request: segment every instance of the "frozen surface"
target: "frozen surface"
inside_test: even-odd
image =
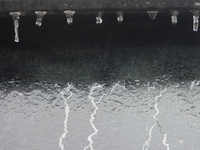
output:
[[[200,98],[199,94],[200,88],[198,81],[183,83],[171,84],[167,82],[162,84],[157,80],[152,83],[140,83],[140,86],[133,86],[128,89],[121,83],[116,83],[109,87],[103,87],[103,85],[92,85],[86,90],[79,90],[72,86],[69,88],[67,84],[65,88],[55,88],[51,90],[34,90],[27,92],[18,90],[14,90],[0,93],[0,106],[1,114],[0,130],[1,150],[7,150],[12,149],[21,150],[25,149],[30,150],[39,150],[46,149],[53,150],[60,149],[59,144],[59,139],[63,133],[63,126],[66,115],[65,106],[66,108],[64,96],[66,98],[69,109],[68,119],[66,125],[68,131],[63,139],[63,144],[66,149],[74,150],[83,149],[94,149],[98,150],[102,149],[106,150],[141,149],[158,150],[156,149],[196,150],[200,149],[200,104]],[[62,97],[60,91],[65,92]],[[85,147],[89,144],[91,146]],[[86,140],[90,137],[90,140]]]
[[[0,27],[1,31],[0,38],[0,120],[0,150],[95,150],[200,150],[200,84],[200,54],[199,33],[192,30],[192,13],[182,13],[178,14],[178,23],[174,26],[171,22],[171,14],[165,14],[159,13],[153,22],[147,14],[140,14],[136,16],[131,14],[123,14],[123,22],[119,24],[115,14],[104,14],[102,24],[96,25],[95,15],[74,15],[74,23],[70,26],[66,25],[65,15],[46,15],[43,20],[43,24],[39,29],[35,25],[35,16],[21,17],[19,32],[21,41],[17,44],[13,40],[13,20],[11,16],[0,18]]]

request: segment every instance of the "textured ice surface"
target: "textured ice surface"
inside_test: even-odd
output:
[[[196,150],[200,149],[199,139],[200,123],[199,93],[200,61],[199,41],[200,37],[198,33],[192,31],[192,13],[180,13],[177,26],[173,26],[170,21],[170,14],[160,14],[155,21],[151,21],[146,13],[135,16],[127,13],[122,24],[117,23],[115,14],[108,14],[104,16],[104,23],[99,26],[95,25],[95,14],[85,15],[75,14],[76,20],[72,26],[66,26],[64,15],[46,16],[42,27],[38,29],[35,25],[35,16],[21,17],[21,42],[17,44],[13,42],[12,35],[13,21],[11,17],[0,18],[0,26],[2,30],[0,36],[0,117],[0,139],[1,143],[0,149],[7,150],[17,149],[38,150],[60,150],[59,142],[65,149],[74,150],[84,149],[88,145],[96,150],[141,150],[147,141],[148,150]],[[97,85],[103,85],[103,87],[93,89]]]
[[[66,91],[67,100],[70,112],[68,117],[67,128],[68,132],[63,140],[63,144],[66,149],[75,150],[84,148],[88,143],[87,139],[91,136],[92,140],[92,147],[97,150],[103,149],[107,150],[142,149],[142,147],[148,139],[148,148],[144,148],[149,150],[166,149],[175,149],[179,150],[186,149],[193,149],[195,150],[200,148],[199,140],[200,130],[200,101],[199,92],[200,88],[197,80],[185,83],[170,83],[167,81],[163,85],[157,80],[150,83],[139,83],[143,85],[139,87],[134,86],[128,89],[121,83],[116,83],[109,87],[97,87],[91,86],[84,90],[79,90],[72,86],[70,90],[72,94]],[[61,149],[58,145],[60,136],[63,132],[63,122],[66,116],[65,109],[65,101],[59,91],[63,91],[62,87],[49,90],[36,89],[28,92],[21,90],[13,90],[5,92],[0,92],[0,115],[1,119],[0,126],[0,131],[1,149],[25,149],[29,150],[40,149],[47,149],[52,150]],[[91,121],[91,117],[96,117]],[[98,133],[93,131],[98,129]],[[151,139],[149,134],[151,130]]]

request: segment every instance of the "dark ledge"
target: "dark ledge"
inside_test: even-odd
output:
[[[156,9],[160,10],[175,9],[184,9],[188,10],[193,9],[200,9],[200,0],[22,0],[0,0],[0,12],[21,11],[30,12],[28,11],[43,10],[51,11],[62,10],[67,10],[65,9],[76,10],[85,11],[103,9],[103,10],[107,9],[114,10],[139,10]]]

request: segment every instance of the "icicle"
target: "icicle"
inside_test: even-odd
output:
[[[157,16],[158,11],[147,11],[151,20],[155,20],[156,16]]]
[[[199,12],[200,11],[196,10],[191,11],[193,12],[193,31],[197,32],[198,31],[199,21]]]
[[[171,11],[171,16],[172,14],[171,18],[172,22],[173,25],[177,24],[177,16],[179,15],[179,11]]]
[[[73,22],[73,16],[75,13],[75,11],[67,10],[63,12],[66,16],[67,20],[67,22],[70,26]]]
[[[103,12],[101,11],[99,11],[96,16],[96,24],[102,24],[103,20],[102,19]]]
[[[15,42],[19,42],[18,30],[19,26],[19,21],[21,13],[22,12],[10,12],[10,14],[13,18],[14,24],[15,38]]]
[[[123,21],[123,11],[118,11],[117,14],[117,21],[120,23],[124,22]]]
[[[45,11],[35,11],[35,13],[37,17],[36,22],[36,24],[39,28],[42,24],[42,21],[45,14],[46,16],[47,12]]]

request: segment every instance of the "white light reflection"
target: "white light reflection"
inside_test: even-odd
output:
[[[89,148],[91,149],[89,150],[94,150],[93,148],[93,144],[92,146],[93,142],[92,137],[98,133],[98,129],[96,127],[93,122],[95,118],[94,116],[97,112],[98,108],[97,104],[100,103],[104,95],[100,97],[100,100],[96,102],[94,101],[95,99],[96,98],[92,96],[93,93],[95,89],[100,88],[101,88],[105,85],[100,85],[96,84],[93,86],[92,87],[89,94],[88,98],[91,99],[92,104],[95,109],[94,110],[92,114],[91,113],[90,123],[94,131],[93,133],[89,135],[87,139],[89,143],[90,144],[83,149],[86,150]]]
[[[190,90],[191,92],[194,86],[198,86],[200,82],[200,81],[195,80],[191,82]],[[196,82],[196,83],[195,84],[195,82]]]
[[[70,90],[72,86],[73,85],[68,84],[68,86],[66,90],[68,90],[66,91],[70,93],[70,94],[66,99],[64,96],[65,92],[63,91],[60,92],[60,95],[61,93],[63,100],[64,98],[65,104],[65,114],[66,116],[64,122],[64,131],[62,135],[59,139],[59,146],[61,150],[64,150],[63,140],[66,136],[67,132],[68,134],[67,125],[69,114],[69,107],[67,103],[67,101],[73,94]]]
[[[159,113],[160,113],[158,107],[158,101],[157,103],[158,100],[166,90],[166,86],[164,90],[162,90],[162,87],[159,95],[155,97],[155,103],[154,107],[156,111],[156,113],[153,117],[154,121],[154,125],[150,128],[149,133],[149,138],[148,139],[142,147],[143,150],[148,150],[150,146],[150,142],[152,137],[152,132],[155,126],[158,124],[157,121],[158,118],[156,118]],[[164,140],[167,140],[165,138],[165,134],[164,136]],[[148,89],[149,91],[149,87],[148,85]]]
[[[167,150],[170,150],[169,145],[167,142],[167,134],[164,134],[163,145],[167,147]]]

